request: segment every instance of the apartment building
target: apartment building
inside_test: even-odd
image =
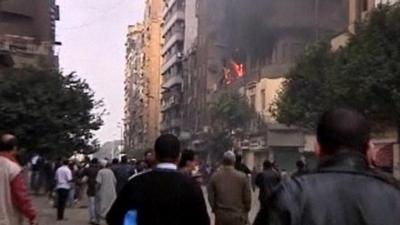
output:
[[[164,39],[164,44],[161,51],[163,61],[161,69],[162,79],[161,93],[162,91],[161,106],[162,119],[161,122],[161,133],[171,133],[180,136],[182,121],[182,98],[183,76],[183,70],[182,61],[184,57],[184,53],[185,19],[185,0],[165,0],[164,3],[163,17],[164,21],[162,28],[162,36]]]
[[[144,136],[146,132],[145,127],[145,117],[147,96],[145,95],[146,85],[146,80],[144,74],[144,28],[143,24],[138,23],[138,24],[129,26],[128,30],[126,46],[126,60],[124,90],[125,95],[124,98],[125,103],[124,112],[124,149],[129,152],[135,149],[145,149]]]
[[[162,17],[162,10],[163,0],[146,0],[144,19],[142,23],[131,26],[128,29],[127,43],[125,93],[125,119],[124,124],[125,130],[124,137],[125,147],[127,151],[142,151],[153,147],[155,141],[160,133],[160,125],[161,69],[161,53],[162,39],[161,35]]]
[[[32,1],[14,0],[12,1],[0,1],[0,58],[8,59],[6,64],[10,67],[20,68],[29,66],[41,69],[51,69],[58,68],[58,56],[55,55],[54,46],[61,44],[55,41],[55,37],[56,21],[59,20],[59,9],[54,0],[38,0]]]

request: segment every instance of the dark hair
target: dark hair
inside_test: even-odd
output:
[[[269,160],[265,160],[263,164],[264,169],[269,169],[273,167],[273,162],[272,164]]]
[[[235,161],[237,164],[242,163],[242,155],[240,154],[235,154]]]
[[[91,164],[96,165],[98,164],[98,159],[97,158],[93,158],[91,161]]]
[[[125,154],[125,156],[122,156],[121,159],[121,163],[125,164],[128,163],[128,158]]]
[[[112,164],[118,164],[119,163],[119,159],[115,158],[112,160]]]
[[[156,140],[155,145],[155,154],[158,161],[163,162],[172,162],[177,160],[180,154],[180,143],[177,137],[171,134],[165,134],[163,135],[162,135]]]
[[[195,157],[195,155],[194,151],[189,149],[185,149],[182,153],[181,158],[179,164],[179,168],[181,168],[185,167],[188,161],[194,161]]]
[[[70,163],[71,162],[67,159],[64,159],[63,161],[63,165],[68,166]]]
[[[330,155],[337,153],[338,151],[345,150],[356,151],[365,154],[368,148],[368,144],[370,140],[370,125],[364,116],[354,110],[344,109],[338,109],[329,111],[323,114],[318,123],[317,130],[317,139],[322,149],[321,150],[323,154]]]
[[[303,169],[305,167],[305,163],[301,160],[298,160],[296,163],[296,167],[300,169]]]
[[[7,151],[11,151],[15,149],[18,145],[18,141],[16,137],[10,134],[1,134],[0,137],[0,151],[2,152]]]

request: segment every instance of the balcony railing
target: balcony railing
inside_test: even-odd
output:
[[[179,75],[174,75],[176,76],[172,76],[163,83],[162,88],[167,89],[169,89],[174,86],[178,84],[182,84],[183,82],[183,78]]]
[[[185,15],[183,11],[179,10],[173,13],[175,14],[167,21],[166,22],[162,32],[162,36],[164,36],[178,20],[183,20],[185,19]]]
[[[175,54],[171,57],[162,65],[161,70],[161,74],[165,74],[165,72],[169,69],[176,63],[181,61],[183,57],[183,53],[179,52]]]
[[[176,33],[172,35],[170,39],[168,40],[167,41],[163,47],[161,53],[163,56],[173,45],[174,44],[178,41],[183,41],[184,39],[184,37],[183,32],[181,32],[177,31]]]

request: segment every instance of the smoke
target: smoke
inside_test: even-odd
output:
[[[246,52],[239,56],[240,60],[250,59],[251,63],[259,63],[271,58],[275,44],[284,35],[290,35],[310,42],[314,41],[318,38],[322,38],[343,31],[347,25],[347,0],[210,0],[213,1],[225,1],[223,21],[219,25],[218,31],[222,33],[220,42],[226,43],[230,52],[226,53],[233,55],[237,52]]]

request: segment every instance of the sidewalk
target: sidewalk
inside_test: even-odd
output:
[[[88,215],[87,208],[80,208],[76,207],[71,209],[72,208],[67,208],[65,214],[65,218],[68,220],[62,221],[57,221],[56,218],[56,209],[51,206],[47,198],[43,197],[35,197],[34,199],[34,203],[37,208],[39,212],[39,225],[85,225],[89,224],[88,219]]]

